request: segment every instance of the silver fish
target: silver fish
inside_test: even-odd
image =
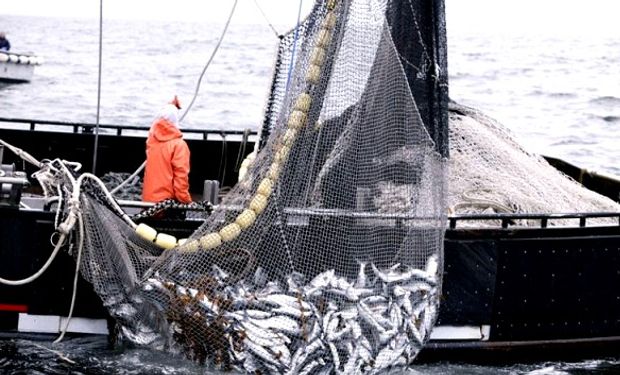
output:
[[[280,367],[282,364],[277,358],[276,354],[272,351],[261,345],[256,343],[247,336],[245,340],[244,338],[244,343],[246,347],[249,351],[268,364],[271,364]],[[278,348],[287,348],[284,346],[278,346]]]
[[[366,263],[364,262],[360,262],[360,266],[357,279],[355,283],[355,287],[359,289],[362,289],[367,287],[367,280],[365,271]]]
[[[300,375],[307,375],[311,373],[314,369],[321,365],[318,360],[314,360],[308,363],[308,364],[297,373]]]
[[[376,276],[385,283],[389,284],[394,283],[400,282],[407,281],[411,279],[416,278],[424,280],[431,284],[436,284],[436,278],[426,273],[426,271],[414,268],[412,268],[404,272],[398,272],[391,270],[386,273],[381,271],[372,263],[371,266]]]
[[[426,273],[430,276],[435,276],[438,274],[439,264],[438,257],[436,254],[432,254],[427,260],[426,269]]]
[[[332,358],[335,370],[340,368],[340,358],[337,350],[335,345],[334,344],[330,342],[329,344],[328,342],[328,347],[329,347]]]
[[[268,330],[280,332],[293,336],[300,336],[301,332],[301,329],[297,321],[289,317],[282,315],[278,315],[263,319],[253,319],[252,322],[255,325],[265,330]]]

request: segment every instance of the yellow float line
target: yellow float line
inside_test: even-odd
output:
[[[266,207],[282,168],[288,157],[292,146],[306,123],[312,100],[311,95],[305,92],[297,97],[291,114],[287,122],[288,128],[276,142],[275,153],[266,177],[259,184],[255,194],[249,203],[248,208],[244,209],[236,218],[234,222],[223,227],[217,232],[208,233],[197,239],[189,241],[182,239],[178,241],[179,250],[187,252],[193,252],[200,249],[209,250],[217,247],[226,242],[232,241],[240,235],[242,230],[249,228]],[[329,0],[327,7],[329,11],[324,19],[315,43],[306,77],[306,82],[314,85],[319,82],[321,69],[326,57],[326,48],[332,39],[332,31],[336,22],[336,17],[333,11],[338,0]],[[171,243],[166,237],[161,243],[167,245]],[[155,236],[161,236],[161,233]]]

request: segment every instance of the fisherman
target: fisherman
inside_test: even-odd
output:
[[[11,46],[7,38],[6,40],[6,35],[4,32],[0,32],[0,51],[9,51]]]
[[[143,201],[156,203],[168,199],[173,199],[182,203],[191,203],[192,199],[189,190],[190,151],[178,127],[178,112],[182,107],[176,95],[173,100],[162,108],[150,128],[146,144],[146,162],[142,197]]]

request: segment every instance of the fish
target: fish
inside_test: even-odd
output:
[[[357,278],[355,283],[355,287],[358,289],[362,289],[367,287],[367,279],[365,271],[366,266],[366,262],[359,262],[360,266]]]
[[[408,338],[402,335],[399,335],[394,337],[393,341],[395,342],[394,348],[390,347],[390,345],[387,345],[380,350],[377,354],[374,360],[374,366],[375,370],[380,371],[387,368],[394,366],[394,365],[402,355],[405,350],[407,344]]]
[[[329,343],[328,344],[328,348],[329,347],[333,363],[335,369],[339,369],[340,367],[340,357],[337,350],[335,345],[331,342]]]
[[[436,284],[436,280],[435,276],[429,275],[425,270],[421,270],[416,268],[411,268],[404,272],[397,272],[391,269],[387,273],[380,270],[372,263],[371,266],[376,276],[382,281],[387,284],[395,283],[400,282],[407,281],[414,278],[420,279],[428,282],[429,284],[434,285]]]

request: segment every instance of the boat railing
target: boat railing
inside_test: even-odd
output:
[[[524,213],[508,213],[486,214],[459,214],[449,216],[449,229],[457,229],[457,223],[467,221],[484,221],[497,220],[501,221],[501,229],[507,229],[518,220],[539,220],[540,228],[547,228],[550,220],[564,220],[579,219],[579,227],[587,227],[587,219],[615,218],[620,227],[620,212],[588,212],[586,213],[562,213],[546,214]],[[531,225],[526,228],[533,228]]]
[[[72,122],[41,120],[10,118],[0,117],[0,128],[5,124],[16,124],[20,126],[19,130],[31,130],[29,131],[44,130],[67,132],[78,134],[94,134],[98,125],[92,123]],[[218,136],[223,139],[229,136],[254,137],[258,135],[257,131],[248,129],[244,130],[201,129],[183,128],[182,132],[190,138],[206,140],[213,136]],[[99,124],[100,134],[122,136],[146,136],[149,130],[149,126],[134,126],[107,124]]]

